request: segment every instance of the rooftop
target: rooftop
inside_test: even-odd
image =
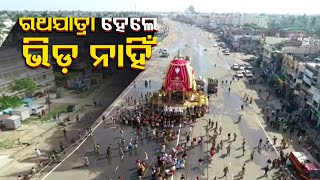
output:
[[[294,27],[293,27],[291,28],[282,28],[279,30],[286,31],[305,31],[300,28]]]
[[[270,45],[275,44],[276,44],[280,43],[285,40],[287,40],[290,38],[286,38],[276,37],[266,36],[264,40],[264,43],[267,44],[272,44]]]

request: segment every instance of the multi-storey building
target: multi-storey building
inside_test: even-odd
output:
[[[234,14],[230,16],[232,17],[231,24],[234,26],[242,26],[246,24],[255,24],[259,27],[267,27],[269,20],[268,16],[264,15],[256,14]]]
[[[295,105],[299,106],[301,86],[306,64],[309,62],[307,58],[302,57],[291,54],[285,54],[283,58],[282,71],[283,74],[285,79],[285,85],[284,87],[286,92],[285,97],[285,99]],[[304,103],[303,105],[300,106],[304,106]]]
[[[259,51],[260,47],[260,41],[263,36],[265,32],[264,30],[248,28],[229,28],[224,31],[224,36],[226,40],[231,46],[234,50],[239,51]]]
[[[276,73],[281,70],[282,64],[283,50],[276,45],[271,45],[267,44],[263,46],[262,55],[262,60],[261,67],[267,80],[273,79],[273,78],[275,74]]]
[[[45,68],[40,67],[36,69],[31,69],[27,67],[21,53],[18,49],[14,48],[5,47],[1,47],[0,52],[0,94],[11,94],[8,90],[9,85],[15,80],[25,78],[30,78],[35,81],[35,82],[38,86],[49,85],[53,83],[54,81],[54,77],[53,73],[52,68],[47,69]]]
[[[308,109],[309,111],[308,118],[313,126],[319,127],[320,123],[320,113],[319,108],[320,100],[319,96],[320,82],[320,71],[320,63],[317,63],[313,62],[311,63],[307,63],[304,72],[300,94],[300,104],[305,104],[304,109]]]

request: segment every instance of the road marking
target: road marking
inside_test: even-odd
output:
[[[143,176],[144,178],[146,176],[149,169],[155,158],[155,157],[154,155],[151,161],[147,167],[147,168]]]
[[[122,160],[124,157],[124,155],[122,155],[121,158]]]
[[[231,168],[231,163],[229,161],[229,165]]]
[[[234,175],[232,174],[231,173],[232,179],[234,179]]]
[[[115,169],[116,172],[118,168],[118,165]]]
[[[43,180],[45,179],[53,172],[66,160],[78,150],[82,145],[90,136],[86,136],[88,137],[84,138],[82,142],[69,154],[63,159],[62,159],[60,163],[59,163],[51,170],[42,178],[40,179]],[[110,104],[111,108],[109,111],[107,108],[108,112],[104,115],[107,116],[108,116],[119,103],[119,101],[117,102],[117,99],[122,99],[136,86],[131,86],[131,84],[130,83],[126,90],[119,95],[116,99],[115,101],[116,103],[112,106],[112,104]],[[136,81],[139,81],[148,71],[157,61],[159,59],[157,59],[149,66],[150,67],[143,72],[142,72],[141,76],[136,79]],[[102,120],[93,128],[92,129],[92,134],[103,122],[103,120]]]
[[[180,145],[179,144],[180,136],[181,132],[180,134],[181,131],[181,128],[179,127],[182,127],[182,124],[179,124],[178,134],[177,139],[176,146]],[[173,176],[171,176],[171,180],[174,180]]]

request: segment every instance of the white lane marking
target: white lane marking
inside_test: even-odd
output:
[[[229,165],[231,168],[231,163],[229,161]]]
[[[45,179],[53,172],[66,160],[78,150],[82,145],[90,136],[86,136],[88,137],[84,138],[82,142],[69,154],[63,159],[62,159],[60,163],[59,163],[51,170],[42,178],[40,179],[43,180]],[[109,107],[111,106],[113,107],[104,115],[107,116],[108,116],[119,103],[120,102],[116,100],[118,99],[122,99],[135,87],[130,85],[132,84],[130,84],[125,91],[125,93],[121,93],[115,101],[118,102],[112,106],[112,103]],[[149,68],[145,70],[145,71],[141,73],[143,74],[135,81],[139,81],[153,65],[157,62],[158,62],[158,59],[156,59],[149,67]],[[102,119],[92,130],[93,133],[103,122]]]
[[[122,160],[124,157],[124,155],[122,155],[121,158]]]
[[[177,139],[176,146],[180,145],[179,144],[180,136],[181,132],[180,134],[181,130],[182,124],[179,124],[178,134]],[[174,180],[173,176],[171,176],[171,180]]]
[[[118,165],[115,169],[116,172],[118,168]]]
[[[178,146],[180,137],[180,133],[181,129],[180,130],[181,125],[181,123],[179,126],[178,133],[176,146]]]

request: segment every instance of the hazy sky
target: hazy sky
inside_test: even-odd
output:
[[[219,13],[226,12],[269,13],[284,14],[320,14],[320,1],[316,0],[305,0],[301,1],[285,0],[157,0],[159,1],[153,0],[40,0],[1,0],[1,4],[0,9],[3,10],[77,10],[100,11],[133,11],[136,5],[137,11],[184,11],[190,4],[194,5],[196,11],[205,12],[215,12]]]

